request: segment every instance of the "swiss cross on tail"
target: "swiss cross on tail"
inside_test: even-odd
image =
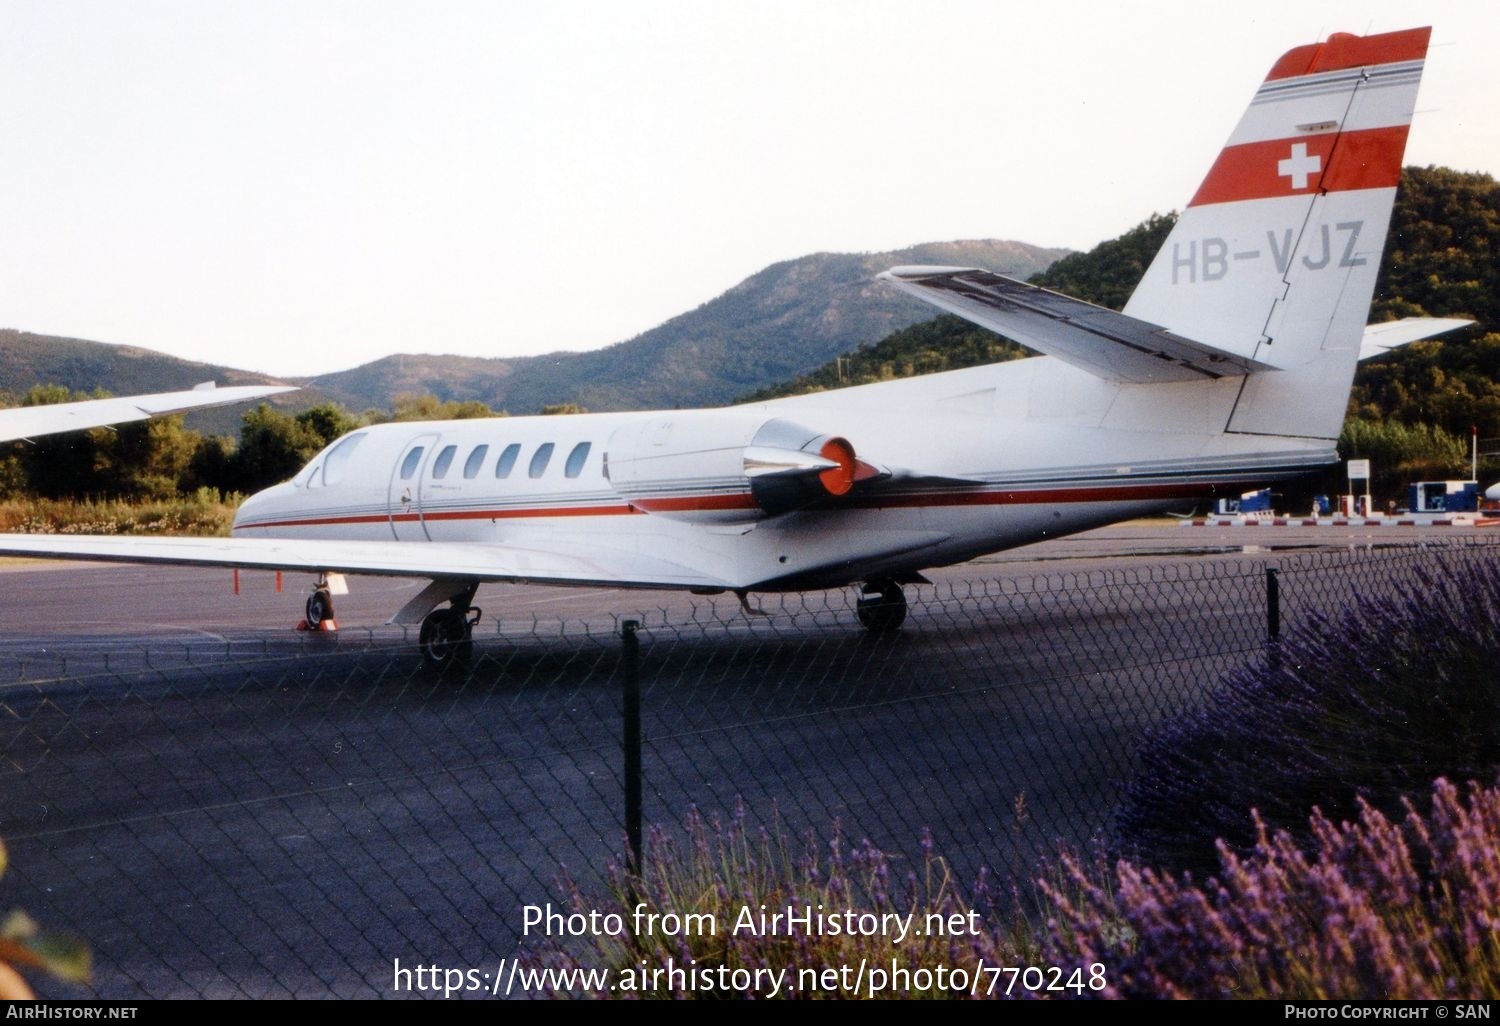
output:
[[[1322,168],[1322,156],[1308,153],[1306,143],[1299,142],[1292,145],[1291,155],[1277,164],[1279,175],[1290,178],[1293,190],[1301,190],[1307,188],[1310,175],[1316,175]]]

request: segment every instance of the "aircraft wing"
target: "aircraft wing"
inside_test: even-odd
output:
[[[294,386],[237,386],[218,388],[210,381],[189,390],[0,410],[0,442],[143,420],[151,417],[237,403],[295,390]]]
[[[1369,325],[1364,329],[1359,356],[1360,361],[1380,356],[1404,345],[1436,336],[1475,323],[1473,320],[1458,318],[1429,318],[1415,317]]]
[[[427,542],[247,539],[243,538],[157,538],[134,536],[0,534],[0,555],[45,557],[54,559],[338,573],[441,579],[649,587],[725,587],[725,583],[671,562],[604,546],[587,547],[569,543],[567,552],[509,545]]]
[[[914,296],[1014,340],[1108,380],[1135,383],[1196,380],[1243,375],[1277,368],[1173,333],[1160,326],[998,274],[974,268],[903,266],[881,273],[879,278]]]

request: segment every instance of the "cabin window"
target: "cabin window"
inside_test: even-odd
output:
[[[591,448],[591,443],[583,442],[576,445],[569,454],[565,467],[566,478],[575,478],[579,477],[584,467]]]
[[[402,464],[400,474],[401,480],[410,480],[416,472],[421,462],[425,446],[415,446],[409,451]]]
[[[540,446],[532,457],[529,467],[529,476],[534,479],[542,477],[547,467],[555,447],[554,443],[548,442]]]
[[[487,454],[488,444],[481,444],[474,449],[468,457],[464,466],[463,475],[465,479],[472,479],[476,477],[482,465]]]
[[[432,475],[434,480],[444,478],[454,458],[457,445],[448,445],[441,450],[434,463]]]
[[[496,472],[496,478],[505,478],[509,476],[517,460],[521,447],[519,443],[510,443],[503,451],[497,463]]]
[[[334,445],[325,458],[323,469],[323,483],[329,486],[336,485],[344,478],[349,460],[352,454],[367,435],[361,433],[348,436]]]

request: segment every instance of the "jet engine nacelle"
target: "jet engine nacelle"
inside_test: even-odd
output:
[[[638,511],[696,521],[741,522],[773,516],[846,495],[853,487],[860,467],[852,445],[845,439],[814,430],[784,419],[729,411],[706,411],[660,416],[620,427],[609,437],[604,456],[604,471],[612,487]]]

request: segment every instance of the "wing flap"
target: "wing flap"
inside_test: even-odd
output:
[[[1213,379],[1271,370],[1275,367],[1177,335],[1158,325],[991,272],[969,268],[908,266],[894,268],[878,276],[911,295],[1107,380],[1140,383]]]
[[[339,573],[442,579],[648,587],[725,587],[726,583],[669,561],[600,546],[583,547],[570,543],[566,553],[511,545],[364,541],[324,541],[233,538],[147,538],[127,536],[0,534],[0,555],[29,556],[55,559]]]

